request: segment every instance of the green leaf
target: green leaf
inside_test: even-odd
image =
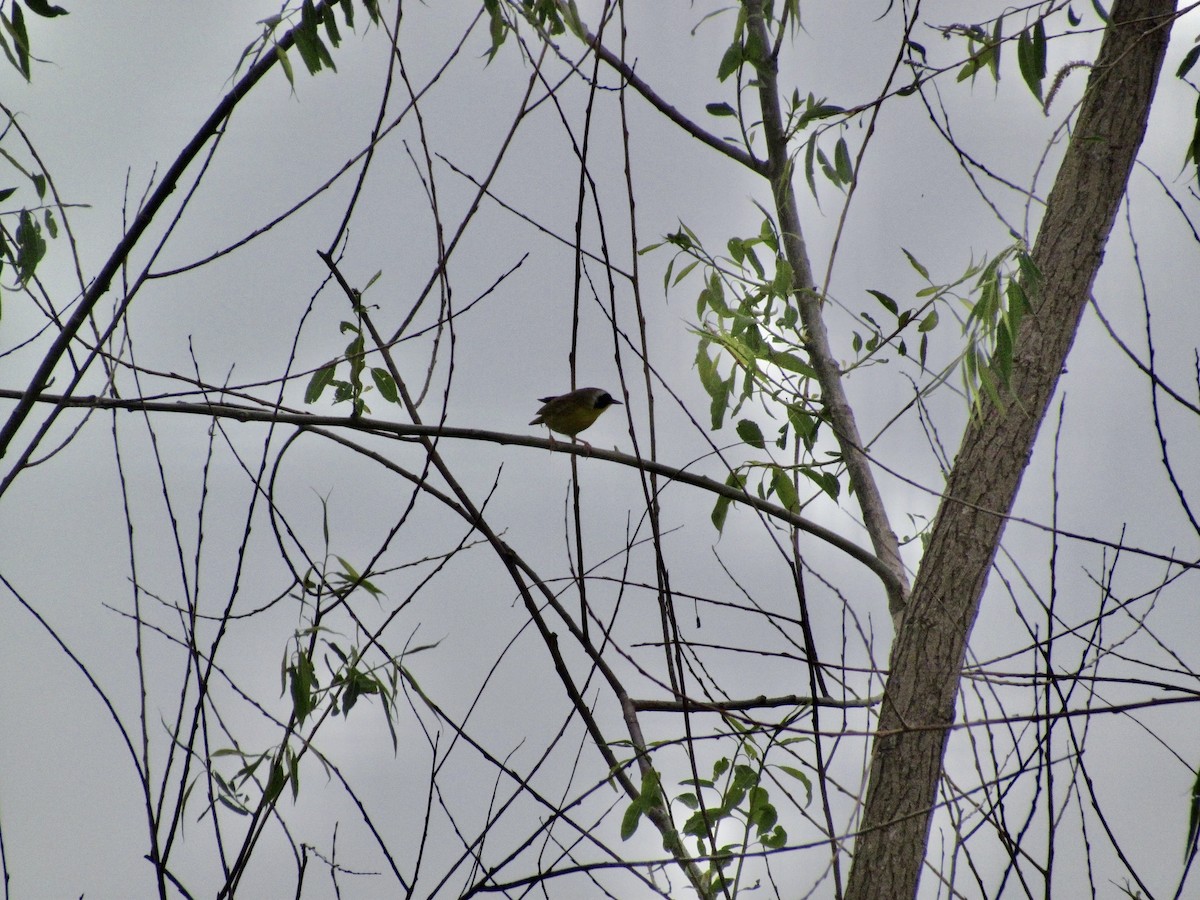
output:
[[[1200,180],[1200,146],[1200,96],[1197,100],[1195,115],[1195,124],[1193,132],[1192,140],[1188,148],[1188,156],[1197,164],[1198,178]]]
[[[1033,94],[1039,101],[1043,100],[1042,83],[1046,74],[1046,39],[1043,19],[1039,19],[1032,28],[1021,32],[1018,39],[1018,63],[1023,78]]]
[[[295,88],[294,74],[291,64],[284,49],[280,46],[276,44],[275,51],[275,55],[286,78],[293,89]]]
[[[698,304],[698,309],[709,307],[720,316],[727,318],[731,317],[733,313],[725,302],[724,287],[718,275],[714,273],[710,278],[706,287],[702,290]],[[703,306],[699,305],[702,301]]]
[[[13,0],[11,11],[11,19],[6,23],[13,38],[14,48],[17,55],[17,66],[28,82],[31,75],[28,34],[24,22],[24,17],[21,5]]]
[[[799,470],[832,499],[836,501],[840,494],[841,484],[833,473],[814,469],[804,466]]]
[[[721,379],[717,370],[715,361],[710,358],[707,353],[707,341],[702,341],[695,360],[702,385],[712,398],[725,393],[725,382]]]
[[[736,111],[731,105],[725,102],[715,102],[706,104],[706,111],[711,115],[717,117],[731,117],[736,116]]]
[[[298,799],[299,787],[299,759],[289,746],[286,754],[288,765],[288,780],[291,785],[293,800]]]
[[[807,378],[816,379],[816,370],[792,353],[771,350],[764,355],[769,362],[781,368],[795,373]]]
[[[633,801],[626,810],[622,818],[620,829],[620,836],[623,841],[627,841],[636,833],[642,813],[642,809],[641,804],[637,801]]]
[[[798,497],[795,486],[789,474],[777,466],[771,466],[771,483],[777,497],[782,506],[792,512],[799,512],[799,506]]]
[[[41,233],[41,226],[28,210],[22,210],[14,237],[17,245],[16,272],[18,284],[22,286],[33,276],[38,265],[45,256],[47,245]]]
[[[1195,46],[1186,54],[1177,71],[1177,77],[1181,79],[1185,77],[1195,64],[1200,57],[1200,45]]]
[[[30,11],[36,14],[47,18],[51,18],[68,14],[68,10],[56,5],[51,5],[45,0],[26,0],[26,5]]]
[[[990,52],[989,66],[992,72],[993,79],[998,82],[1000,78],[999,68],[1001,51],[1003,46],[1003,20],[1004,16],[1002,12],[996,19],[993,26],[992,40],[989,46]]]
[[[681,281],[699,264],[699,260],[693,260],[682,268],[678,274],[675,277],[672,283],[672,287],[676,285]]]
[[[563,22],[576,38],[582,41],[586,41],[587,34],[586,29],[583,23],[575,0],[568,0],[564,7],[559,7],[563,14]]]
[[[700,804],[699,797],[694,792],[686,792],[677,796],[676,800],[689,808],[694,810],[698,808]]]
[[[484,7],[489,15],[489,33],[491,40],[491,45],[488,55],[488,64],[492,61],[506,39],[508,31],[508,25],[503,16],[501,10],[499,0],[484,0]]]
[[[269,804],[274,802],[278,798],[287,782],[287,775],[280,761],[273,761],[270,776],[264,791],[264,801]]]
[[[845,184],[850,184],[853,180],[853,166],[846,142],[844,138],[839,138],[835,148],[835,163],[837,175],[841,182]]]
[[[746,443],[760,450],[765,450],[765,444],[762,432],[759,426],[751,420],[747,419],[742,419],[737,422],[736,430],[740,438]]]
[[[326,6],[323,11],[322,22],[325,28],[327,37],[332,45],[336,48],[341,43],[341,38],[332,6]]]
[[[868,293],[872,295],[894,315],[898,315],[898,305],[896,301],[886,294],[880,291],[868,289]]]
[[[845,112],[843,107],[824,103],[814,104],[812,95],[810,93],[808,106],[798,120],[797,127],[802,129],[812,122],[832,117]]]
[[[816,139],[815,135],[810,138],[806,144],[805,157],[805,168],[806,180],[814,199],[818,198],[815,183],[815,175],[814,156],[816,149]]]
[[[744,60],[743,49],[740,40],[735,40],[727,49],[723,55],[718,68],[718,81],[723,82],[740,67]]]
[[[332,363],[316,371],[311,378],[305,393],[305,404],[312,404],[318,400],[325,389],[333,382],[336,371],[336,364]]]
[[[1001,384],[1008,385],[1010,380],[1014,350],[1013,341],[1008,328],[1003,324],[996,332],[996,345],[992,357],[992,363]]]
[[[1196,853],[1198,837],[1200,834],[1200,771],[1198,771],[1196,779],[1193,783],[1189,809],[1189,820],[1185,852],[1185,863]]]
[[[1022,292],[1026,300],[1027,310],[1031,312],[1034,310],[1041,284],[1042,276],[1040,271],[1029,254],[1022,251],[1017,254],[1018,267],[1020,272]]]
[[[906,249],[902,248],[902,251],[908,260],[911,266],[924,278],[928,281],[929,279],[929,271]]]
[[[305,654],[300,654],[292,665],[287,669],[290,682],[293,707],[298,723],[302,724],[307,717],[316,707],[315,691],[318,685],[313,664],[311,658]]]
[[[304,0],[301,15],[301,23],[293,31],[295,45],[309,73],[315,75],[325,66],[337,71],[328,50],[321,38],[318,29],[320,20],[311,0]]]
[[[836,171],[823,151],[818,148],[816,154],[818,163],[827,179],[836,185],[841,183],[839,179]]]
[[[727,518],[729,508],[732,502],[730,498],[723,496],[719,496],[710,515],[710,520],[720,535],[722,531]]]
[[[760,837],[765,848],[770,849],[782,849],[787,843],[787,831],[781,826],[776,826],[770,834]]]
[[[0,189],[0,203],[6,200],[14,194],[19,189],[14,187],[15,188]]]
[[[1031,310],[1030,304],[1022,286],[1017,279],[1010,279],[1006,289],[1008,308],[1006,319],[1011,335],[1015,339],[1019,333],[1020,325],[1025,314]]]
[[[399,397],[397,386],[391,375],[386,369],[374,366],[371,370],[373,380],[382,397],[388,402],[393,403],[398,403]]]
[[[772,291],[779,296],[784,297],[792,293],[795,284],[794,271],[786,258],[779,256],[776,261],[776,270],[772,285]]]
[[[724,382],[724,390],[719,394],[713,396],[712,401],[710,405],[711,427],[713,431],[719,430],[723,424],[725,414],[728,408],[728,392],[732,385],[732,374],[730,379]]]
[[[922,320],[918,327],[918,332],[923,333],[931,331],[937,326],[939,319],[938,313],[936,309],[930,311]]]
[[[718,533],[722,532],[732,500],[728,497],[720,496],[716,503],[710,517]],[[745,486],[745,477],[734,470],[727,477],[725,482],[727,486],[743,490]]]

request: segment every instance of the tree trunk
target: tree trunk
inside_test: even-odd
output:
[[[955,719],[955,705],[965,650],[1000,537],[1103,256],[1103,250],[1145,130],[1150,105],[1167,44],[1175,5],[1171,0],[1116,0],[1065,157],[1050,196],[1032,256],[1042,275],[1040,291],[1031,298],[1035,311],[1026,318],[1017,342],[1006,410],[984,407],[967,428],[895,641],[873,754],[861,832],[857,838],[847,900],[891,900],[915,896],[926,851],[932,808],[936,799],[948,729]]]

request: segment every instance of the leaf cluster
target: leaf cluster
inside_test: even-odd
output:
[[[31,45],[23,6],[20,0],[11,0],[8,11],[0,10],[0,48],[10,63],[27,81],[31,81]],[[43,0],[24,0],[24,7],[34,14],[46,18],[52,18],[69,14],[66,9]]]
[[[360,416],[372,412],[365,399],[372,387],[365,382],[363,376],[368,370],[375,389],[387,403],[399,403],[399,393],[395,380],[386,368],[378,366],[367,367],[366,358],[365,335],[361,324],[345,321],[340,323],[341,332],[352,336],[341,358],[332,360],[314,372],[310,379],[305,392],[305,403],[310,404],[317,402],[328,387],[334,389],[334,403],[351,402],[353,416]],[[338,376],[344,366],[345,375]]]
[[[675,801],[691,812],[680,829],[680,834],[696,839],[697,855],[710,859],[705,878],[714,895],[725,892],[731,896],[738,892],[738,874],[728,872],[730,866],[739,862],[752,847],[774,850],[786,846],[788,833],[781,823],[767,784],[768,770],[786,775],[803,785],[806,795],[806,805],[812,802],[812,782],[802,770],[790,765],[767,764],[766,757],[771,749],[809,742],[808,738],[795,737],[778,740],[772,734],[763,750],[756,743],[756,728],[733,719],[726,719],[737,746],[732,757],[722,757],[713,763],[711,778],[684,779],[680,784],[688,789],[677,795]],[[635,832],[641,816],[649,806],[662,803],[662,795],[658,772],[649,768],[643,778],[641,795],[625,810],[621,830],[622,838],[628,840]],[[730,832],[730,826],[734,826],[737,840],[723,840]]]
[[[737,436],[750,448],[769,453],[772,446],[782,452],[794,441],[801,458],[795,465],[783,465],[770,458],[748,463],[731,471],[725,483],[746,490],[750,473],[759,473],[754,488],[763,499],[775,496],[783,507],[798,513],[801,505],[793,478],[798,474],[812,481],[822,492],[837,500],[842,484],[830,467],[838,465],[836,455],[820,462],[812,455],[825,415],[794,295],[795,275],[782,251],[775,222],[765,213],[757,234],[728,239],[725,254],[715,255],[707,251],[695,232],[681,223],[680,230],[642,253],[668,245],[677,251],[666,267],[664,289],[671,290],[699,268],[704,280],[696,302],[698,349],[694,360],[700,382],[710,397],[710,423],[713,431],[722,430],[728,418],[737,418],[748,400],[757,400],[768,416],[782,415],[783,421],[769,438],[758,423],[747,416],[736,419]],[[719,531],[723,527],[731,501],[721,497],[713,508],[712,521]]]
[[[981,400],[986,397],[995,409],[1003,411],[1006,405],[1003,397],[1009,386],[1021,325],[1026,315],[1036,309],[1037,297],[1041,287],[1041,275],[1023,242],[1016,242],[992,257],[969,265],[960,276],[948,283],[934,282],[927,267],[908,251],[903,251],[913,268],[927,283],[916,292],[916,298],[924,304],[917,311],[931,310],[921,318],[918,330],[922,332],[921,363],[925,361],[925,334],[939,322],[934,304],[946,304],[960,319],[965,340],[960,360],[964,388],[975,415],[982,410]],[[895,314],[895,301],[878,291],[870,292]],[[905,317],[905,312],[899,312],[898,322]]]
[[[0,216],[17,216],[17,227],[12,231],[0,225],[0,288],[6,268],[12,269],[15,283],[9,289],[20,291],[30,282],[48,250],[47,234],[51,240],[58,236],[59,228],[53,205],[43,205],[48,183],[44,174],[26,171],[13,156],[0,147],[0,154],[10,166],[31,183],[40,204],[35,208],[23,207],[18,210],[0,212]],[[0,188],[0,205],[18,193],[18,187]],[[0,317],[3,312],[3,305],[0,301]]]

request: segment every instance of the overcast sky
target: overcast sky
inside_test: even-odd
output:
[[[136,737],[138,704],[131,584],[136,577],[147,620],[177,637],[176,605],[193,593],[208,614],[264,608],[289,587],[289,569],[330,552],[363,567],[384,547],[374,580],[387,596],[358,598],[362,619],[379,625],[468,533],[462,521],[426,500],[391,540],[412,488],[374,462],[322,438],[277,430],[265,454],[276,518],[253,488],[268,432],[262,424],[223,422],[208,456],[210,419],[155,415],[153,445],[141,415],[65,412],[34,457],[67,443],[47,461],[20,474],[0,503],[0,696],[0,826],[12,897],[151,897],[144,812],[130,755],[105,706],[35,613],[67,644]],[[37,63],[31,85],[0,67],[0,94],[32,141],[65,204],[85,281],[104,263],[139,201],[231,86],[238,58],[279,3],[63,3],[70,16],[28,20]],[[944,282],[1021,235],[1031,240],[1060,148],[1051,139],[1085,82],[1074,70],[1045,117],[1019,77],[1013,52],[999,82],[936,83],[961,145],[997,177],[976,174],[1002,219],[981,198],[916,95],[884,105],[830,272],[830,328],[846,360],[859,312],[880,313],[871,287],[909,303],[923,285],[902,247]],[[579,165],[554,105],[545,102],[523,120],[493,184],[494,194],[566,243],[486,199],[447,268],[454,309],[484,298],[455,320],[452,378],[447,334],[423,415],[437,422],[448,382],[447,424],[529,435],[538,397],[568,389]],[[332,241],[356,182],[353,169],[280,225],[209,264],[145,283],[130,308],[125,354],[145,375],[118,374],[120,396],[174,396],[189,386],[174,375],[239,386],[269,405],[285,371],[309,372],[344,352],[349,308],[316,254]],[[572,796],[605,772],[576,719],[544,770],[535,761],[569,716],[563,690],[495,554],[476,545],[419,591],[386,632],[387,649],[440,642],[406,663],[427,693],[461,722],[479,694],[469,731],[518,771],[536,770],[546,796]],[[343,27],[336,72],[309,77],[293,51],[294,89],[277,69],[241,103],[153,271],[180,269],[239,243],[325,184],[366,145],[378,115],[389,42],[360,15],[356,32]],[[703,425],[709,406],[694,369],[697,277],[663,294],[669,250],[632,254],[686,224],[718,253],[730,236],[757,234],[768,195],[754,177],[678,130],[634,96],[627,97],[637,233],[631,234],[616,92],[600,92],[589,155],[613,266],[637,274],[654,368]],[[512,40],[488,63],[487,27],[480,23],[422,101],[420,124],[410,115],[382,142],[346,237],[342,271],[366,296],[385,334],[396,328],[436,268],[422,143],[473,177],[484,176],[517,112],[531,69]],[[1193,559],[1198,541],[1162,471],[1145,381],[1089,311],[1052,410],[1066,409],[1058,454],[1059,528]],[[1195,211],[1182,163],[1194,125],[1194,92],[1172,76],[1200,25],[1191,15],[1178,22],[1145,147],[1096,289],[1096,302],[1125,341],[1145,355],[1145,321],[1126,217],[1136,233],[1163,379],[1195,398],[1197,244],[1150,169]],[[1097,718],[1088,761],[1112,822],[1138,870],[1167,893],[1178,877],[1199,727],[1189,705],[1141,718]],[[928,425],[913,412],[888,425],[912,397],[916,366],[893,359],[855,372],[848,390],[883,462],[881,485],[897,532],[910,537],[934,514],[941,476],[930,433],[952,458],[968,409],[950,388],[931,399]],[[546,579],[568,577],[570,459],[535,448],[443,441],[444,456],[498,531]],[[675,590],[796,615],[786,567],[766,526],[736,509],[719,538],[708,520],[713,497],[674,485],[663,491],[665,548]],[[324,726],[318,746],[354,788],[406,868],[419,836],[431,755],[415,712],[400,710],[395,754],[378,703],[368,697],[348,719]],[[847,108],[873,100],[884,83],[901,38],[900,10],[881,3],[807,3],[780,81]],[[718,133],[732,120],[706,117],[704,104],[733,98],[713,77],[732,23],[705,4],[630,4],[626,56],[664,98]],[[874,664],[884,665],[892,626],[879,581],[837,550],[803,537],[814,632],[828,659],[860,667],[872,662],[843,605],[873,637]],[[616,366],[605,269],[589,261],[583,288],[578,384],[630,390],[629,405],[606,414],[585,436],[596,446],[630,450],[630,422],[646,447],[647,405],[637,359],[623,346]],[[980,660],[1016,652],[1031,642],[1020,617],[1049,594],[1050,539],[1037,526],[1011,525],[971,648]],[[338,780],[307,758],[299,802],[280,801],[293,840],[321,848],[349,870],[382,874],[386,867]],[[587,564],[620,579],[627,541],[647,539],[642,488],[633,470],[580,460]],[[1148,678],[1130,659],[1170,666],[1170,677],[1197,668],[1195,594],[1186,578],[1156,596],[1150,631],[1116,618],[1103,643],[1137,633],[1092,675]],[[303,617],[292,597],[229,629],[221,662],[239,686],[281,719],[280,667]],[[426,86],[465,35],[476,4],[408,4],[399,41],[409,81]],[[43,314],[3,276],[0,389],[24,390],[49,340]],[[797,647],[758,618],[679,599],[680,622],[693,641],[792,654]],[[808,693],[806,671],[793,660],[716,651],[706,661],[732,697]],[[619,641],[644,667],[662,666],[655,594],[596,581],[589,599],[607,617],[620,602]],[[1111,549],[1064,541],[1056,585],[1064,628],[1095,617]],[[178,645],[144,634],[156,779],[187,665]],[[656,387],[659,459],[723,480],[727,473],[680,408]],[[440,799],[472,829],[484,822],[497,771],[465,749],[448,756]],[[199,786],[185,816],[175,873],[200,898],[222,882]],[[965,47],[930,28],[1000,12],[1001,4],[926,2],[914,35],[938,66],[961,59]],[[801,186],[806,237],[819,281],[829,266],[844,195],[818,178],[819,203]],[[273,824],[242,887],[245,897],[291,896],[295,863]],[[462,851],[445,820],[432,830],[419,895],[454,896],[473,880],[468,866],[437,882]],[[1015,512],[1040,524],[1051,522],[1054,419],[1046,423]],[[280,730],[221,682],[221,723],[249,753],[271,748]],[[435,157],[433,184],[448,240],[475,197],[474,186]],[[1163,411],[1182,489],[1197,488],[1196,420],[1174,408]],[[80,293],[65,237],[59,236],[37,274],[60,312]],[[1165,562],[1127,554],[1111,580],[1114,598],[1128,600],[1164,579]],[[855,504],[816,500],[804,514],[866,547]],[[776,872],[806,891],[824,864],[823,850],[778,859]],[[395,897],[397,883],[384,874],[341,875],[342,897]],[[395,358],[415,390],[426,377],[432,340],[400,344]],[[1114,896],[1126,873],[1093,833],[1099,896]],[[1094,55],[1095,34],[1051,42],[1048,70]],[[942,365],[961,349],[961,333],[948,314],[932,336],[931,359]],[[631,282],[615,274],[612,300],[624,330],[637,334]],[[423,460],[416,447],[357,436],[360,443],[417,471]],[[578,78],[561,89],[563,113],[579,137],[587,94]],[[524,797],[512,812],[519,841],[547,812]],[[644,545],[629,553],[631,582],[653,583],[653,554]],[[837,774],[855,792],[864,744],[836,758]],[[132,279],[147,262],[169,219],[163,218],[133,255]],[[313,863],[304,897],[334,896],[326,868]],[[970,740],[953,742],[948,766],[974,777]],[[626,850],[633,859],[662,854],[646,824]],[[587,697],[618,734],[612,697],[592,682]],[[1079,848],[1062,849],[1062,890],[1083,872]],[[115,445],[128,489],[137,571],[133,573]],[[1100,700],[1154,697],[1156,688],[1101,687]],[[601,253],[601,229],[589,199],[582,242]],[[39,410],[5,459],[4,475],[35,432]],[[677,735],[679,722],[650,716],[652,740]],[[284,405],[301,409],[307,375],[284,388]],[[663,696],[651,679],[631,677],[635,697]],[[770,436],[779,425],[763,407],[746,408]],[[121,295],[124,273],[100,306],[102,324]],[[622,798],[603,788],[580,819]],[[97,363],[78,393],[107,390]],[[859,118],[844,133],[854,153],[867,133]],[[402,111],[405,88],[397,81],[385,121]],[[32,166],[12,131],[0,148]],[[590,896],[588,883],[562,881],[562,896]],[[438,315],[436,293],[415,320],[423,328]],[[194,165],[171,201],[177,208],[200,171]],[[869,694],[880,681],[853,675],[851,690]],[[373,393],[372,415],[403,419]],[[976,861],[992,879],[1003,860],[986,854]],[[313,411],[348,415],[325,395]],[[1029,670],[1029,654],[993,669]],[[1034,201],[1000,183],[1032,184]],[[502,829],[491,864],[508,850]],[[581,781],[570,779],[580,745]]]

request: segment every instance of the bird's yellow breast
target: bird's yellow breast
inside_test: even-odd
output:
[[[573,405],[565,409],[554,409],[542,414],[543,423],[553,431],[562,434],[573,437],[593,424],[604,410],[581,405]]]

